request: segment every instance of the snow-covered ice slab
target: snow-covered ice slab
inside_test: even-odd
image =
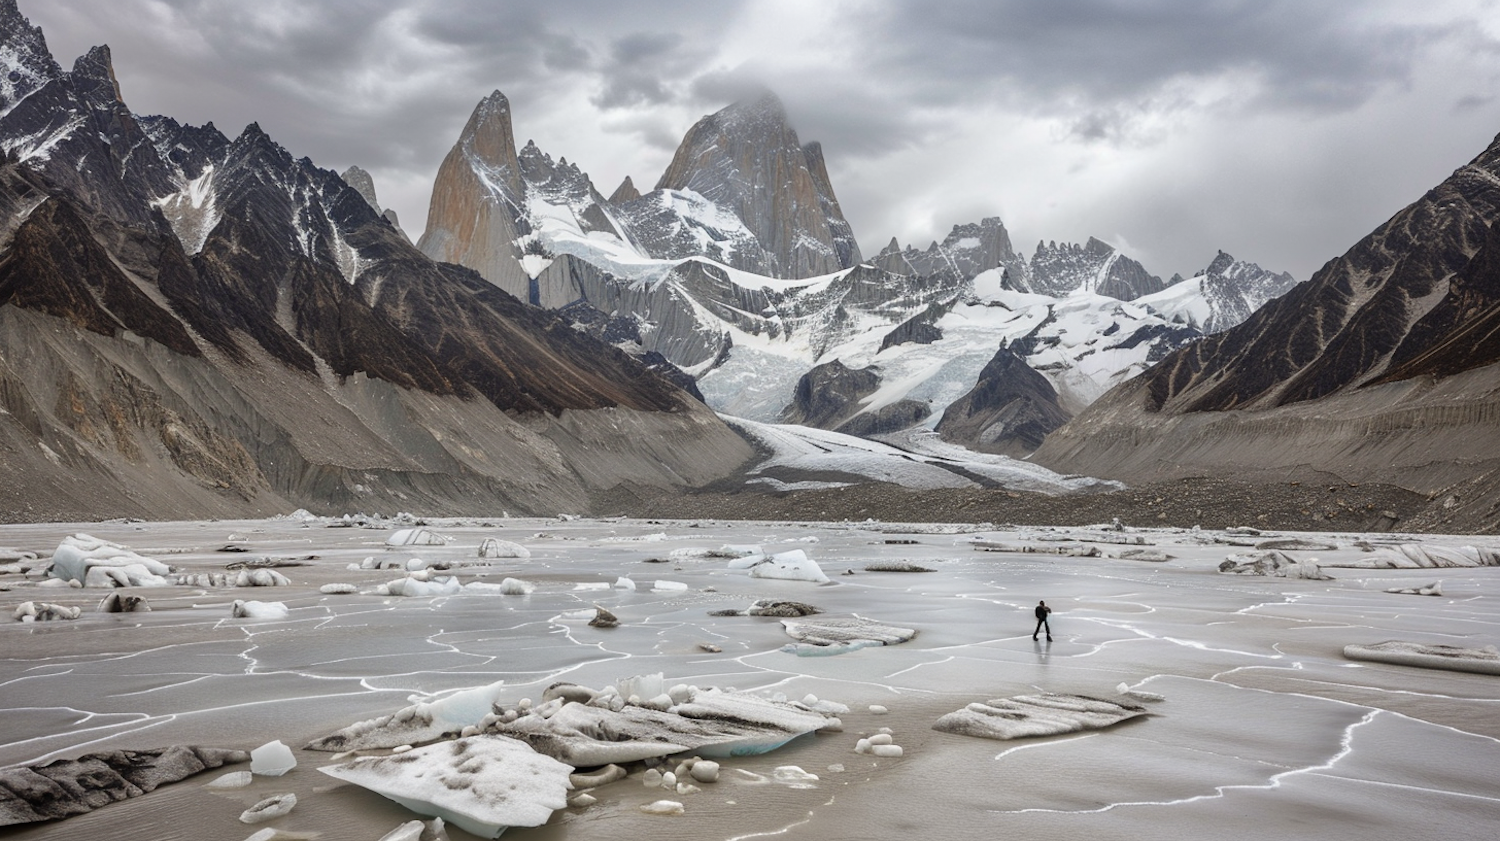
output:
[[[374,791],[418,813],[440,818],[482,838],[497,838],[508,826],[533,827],[545,823],[555,810],[565,808],[571,767],[538,753],[522,742],[496,735],[481,735],[447,742],[441,742],[390,756],[362,757],[342,764],[318,768],[324,774]]]
[[[414,703],[392,714],[355,723],[327,736],[315,740],[306,746],[311,750],[340,751],[389,748],[426,741],[461,732],[464,727],[476,725],[493,711],[496,702],[504,687],[503,680],[463,690],[435,699]]]
[[[1350,659],[1437,669],[1500,675],[1500,649],[1492,645],[1479,648],[1468,648],[1444,645],[1432,645],[1393,640],[1369,645],[1349,645],[1344,647],[1344,655]]]
[[[820,615],[813,618],[788,618],[781,621],[788,635],[799,642],[818,647],[832,647],[850,650],[864,647],[894,645],[912,640],[918,634],[915,629],[894,626],[859,617],[829,617]]]
[[[563,705],[548,717],[536,714],[522,716],[510,722],[496,721],[487,730],[526,741],[537,750],[580,768],[627,762],[691,751],[703,756],[740,756],[769,752],[795,738],[823,727],[828,721],[822,714],[788,703],[773,701],[749,694],[708,689],[691,691],[689,699],[664,710],[628,704],[618,709],[574,703]]]
[[[1045,693],[972,703],[961,709],[943,716],[932,726],[934,730],[962,735],[1003,740],[1055,735],[1107,727],[1128,719],[1147,714],[1147,709],[1138,705],[1078,695]]]

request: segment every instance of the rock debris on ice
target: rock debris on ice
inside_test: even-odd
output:
[[[63,818],[85,813],[109,803],[139,796],[167,783],[175,782],[205,770],[249,759],[245,751],[210,748],[175,746],[153,750],[117,750],[88,754],[75,759],[55,760],[39,765],[0,769],[0,827]]]
[[[1278,550],[1265,550],[1230,556],[1219,565],[1219,572],[1224,573],[1306,579],[1311,580],[1331,580],[1331,577],[1323,573],[1316,559],[1299,560],[1291,557]]]

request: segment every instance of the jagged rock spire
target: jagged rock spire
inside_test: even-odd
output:
[[[496,89],[476,106],[455,144],[440,166],[430,202],[426,230],[418,241],[418,247],[433,259],[468,266],[501,288],[526,300],[530,281],[518,265],[519,251],[514,242],[527,231],[523,213],[525,191],[512,127],[510,105],[503,93]]]
[[[716,206],[735,215],[758,240],[765,253],[764,265],[755,265],[761,255],[740,255],[751,263],[741,267],[763,269],[779,277],[803,277],[836,271],[858,263],[859,249],[834,197],[820,147],[804,148],[788,120],[784,106],[774,94],[766,90],[752,99],[744,100],[699,120],[688,132],[655,189],[696,192]]]

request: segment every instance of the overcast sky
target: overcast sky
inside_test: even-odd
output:
[[[92,44],[109,43],[125,99],[138,114],[163,113],[192,124],[212,121],[231,138],[253,120],[293,153],[339,171],[354,163],[372,171],[382,203],[395,208],[412,236],[420,234],[436,169],[478,100],[496,88],[510,97],[517,136],[583,167],[606,196],[628,174],[643,191],[654,185],[691,123],[759,83],[779,93],[803,142],[821,140],[836,192],[867,256],[892,238],[922,247],[960,223],[998,214],[1028,258],[1039,239],[1081,241],[1092,235],[1121,247],[1161,277],[1203,269],[1219,249],[1302,279],[1483,150],[1500,130],[1500,7],[1494,2],[1325,2],[1116,0],[1112,2],[805,2],[392,0],[19,0],[65,68]]]

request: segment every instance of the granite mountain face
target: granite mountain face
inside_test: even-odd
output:
[[[982,372],[1005,346],[1052,384],[1056,407],[1040,413],[1054,424],[1203,331],[1182,308],[1204,309],[1202,284],[1183,287],[1170,312],[1131,302],[1164,287],[1137,262],[1103,243],[1042,245],[1032,260],[1015,251],[1005,225],[997,217],[959,226],[923,251],[893,242],[865,264],[837,201],[820,144],[800,142],[779,100],[767,93],[706,116],[690,128],[654,190],[642,196],[629,177],[605,200],[575,164],[557,163],[531,145],[515,154],[510,109],[498,91],[481,103],[440,172],[431,204],[438,216],[420,242],[429,255],[461,262],[539,306],[567,313],[583,329],[620,318],[636,322],[618,346],[643,359],[652,354],[696,381],[710,407],[759,422],[790,418],[858,434],[887,437],[937,425],[949,403],[976,387]],[[846,379],[824,374],[843,369],[862,372],[859,381],[872,383],[863,398],[832,414],[800,406],[798,394]],[[517,268],[520,247],[539,242],[554,259],[533,276]],[[1030,427],[1019,449],[1004,441],[1003,426],[987,425],[988,449],[1018,453],[1039,441]],[[1212,325],[1226,323],[1244,308],[1220,307]],[[1242,280],[1234,273],[1219,279],[1228,288]]]
[[[628,356],[573,329],[556,315],[525,305],[469,269],[433,261],[414,248],[366,196],[335,174],[293,156],[253,124],[232,140],[214,129],[133,115],[114,80],[108,48],[95,48],[64,73],[11,0],[0,0],[0,56],[8,62],[0,126],[0,406],[9,477],[0,507],[8,519],[60,519],[107,516],[202,517],[283,511],[296,508],[548,513],[585,507],[591,495],[622,481],[661,486],[712,480],[748,458],[750,449],[700,404]]]
[[[1118,387],[1049,439],[1036,458],[1054,467],[1089,470],[1135,481],[1206,470],[1324,470],[1354,482],[1399,474],[1404,485],[1436,494],[1459,483],[1493,484],[1500,475],[1500,382],[1497,378],[1496,303],[1500,290],[1495,223],[1500,216],[1500,145],[1500,140],[1303,283],[1253,313],[1244,322],[1174,352],[1144,376]],[[1456,507],[1473,491],[1453,492]]]

